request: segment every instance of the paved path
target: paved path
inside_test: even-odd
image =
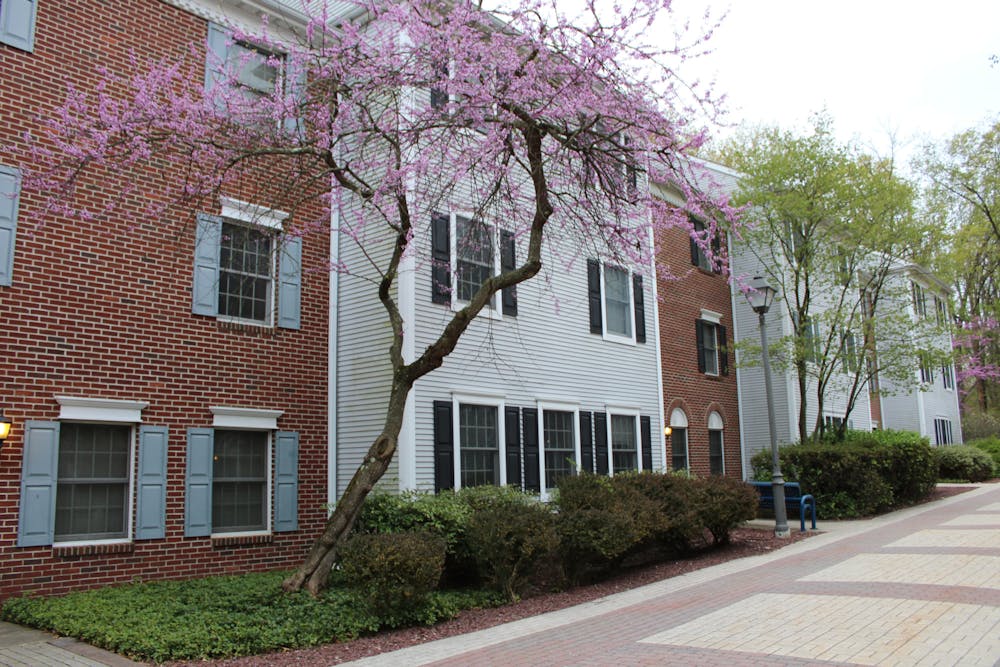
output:
[[[567,609],[350,663],[369,666],[566,665],[688,665],[733,667],[740,665],[941,665],[1000,666],[1000,485],[993,484],[934,503],[866,521],[819,525],[828,532],[769,554],[734,561]]]
[[[57,637],[52,634],[0,621],[0,667],[121,667],[138,664],[120,656],[72,639]]]

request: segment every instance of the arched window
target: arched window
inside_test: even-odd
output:
[[[671,465],[672,470],[676,471],[688,469],[688,440],[687,433],[688,421],[686,415],[683,410],[678,408],[673,410],[670,417],[671,437],[671,450],[672,454]]]
[[[721,415],[714,411],[709,415],[708,422],[709,448],[710,473],[714,475],[724,475],[725,471],[724,458],[724,447],[723,434],[724,424]]]

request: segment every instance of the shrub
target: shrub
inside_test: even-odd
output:
[[[642,529],[642,539],[657,547],[664,554],[675,555],[685,552],[701,535],[704,527],[698,507],[697,479],[685,473],[645,473],[620,475],[613,478],[612,485],[619,493],[637,496],[639,500],[633,500],[637,505],[636,519]]]
[[[446,548],[444,540],[428,533],[394,533],[390,534],[363,534],[354,536],[342,549],[339,560],[344,581],[363,595],[368,607],[374,614],[385,617],[391,626],[396,619],[425,604],[431,591],[436,588],[443,572]]]
[[[555,526],[555,516],[548,507],[536,501],[524,502],[521,498],[512,497],[499,502],[491,502],[474,511],[466,532],[466,542],[474,558],[481,579],[488,587],[501,593],[509,600],[515,600],[533,584],[538,585],[555,576],[550,565],[555,559],[559,541]]]
[[[962,432],[967,441],[990,438],[995,438],[1000,437],[1000,415],[992,413],[987,413],[975,411],[967,411],[962,416]]]
[[[696,480],[697,498],[696,506],[701,525],[705,526],[711,534],[715,544],[725,544],[729,542],[730,532],[745,521],[755,518],[758,505],[758,494],[754,488],[740,480],[718,476]]]
[[[940,466],[940,478],[945,479],[950,479],[973,482],[981,482],[993,477],[993,459],[985,452],[975,447],[964,445],[939,446],[934,450]]]
[[[436,494],[408,491],[397,495],[382,493],[372,493],[366,499],[354,529],[354,533],[384,533],[427,532],[442,538],[451,552],[461,539],[471,512],[468,504],[451,492]]]
[[[781,468],[786,479],[800,482],[804,493],[812,493],[816,499],[817,513],[824,518],[850,518],[875,514],[900,505],[916,502],[925,497],[933,488],[937,478],[937,460],[925,438],[910,432],[882,431],[878,432],[849,432],[844,442],[833,444],[814,444],[785,446],[780,451]],[[770,451],[757,452],[752,461],[755,479],[765,481],[770,478]]]
[[[976,448],[988,454],[992,457],[994,465],[993,476],[1000,476],[1000,437],[987,437],[969,441],[965,444]]]

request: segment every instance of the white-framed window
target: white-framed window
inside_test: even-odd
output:
[[[934,296],[935,311],[936,321],[938,325],[943,326],[948,323],[948,315],[947,304],[945,300],[938,297],[939,296]]]
[[[726,346],[726,329],[720,323],[722,314],[702,309],[701,318],[696,321],[696,344],[699,372],[712,376],[728,375],[728,364]]]
[[[843,423],[843,417],[839,416],[829,415],[824,415],[824,425],[828,428],[839,428]]]
[[[693,237],[689,239],[691,254],[691,260],[693,265],[707,272],[718,273],[717,263],[721,252],[721,242],[718,235],[713,235],[709,240],[707,228],[704,222],[696,218],[691,218],[693,228],[697,235],[705,241],[711,249],[711,253],[714,257],[715,261],[709,258],[708,254],[706,253],[703,245],[698,243]]]
[[[844,372],[849,374],[854,373],[860,368],[860,356],[858,352],[857,339],[853,332],[847,331],[842,334],[841,341],[841,348],[842,364]]]
[[[538,405],[539,415],[539,440],[541,444],[540,459],[540,482],[543,495],[557,487],[560,480],[565,477],[577,474],[581,459],[578,406],[573,404],[544,402],[539,401]]]
[[[269,326],[273,324],[273,312],[275,273],[275,235],[272,230],[223,219],[220,246],[218,292],[218,315],[224,318]]]
[[[676,471],[687,470],[689,465],[688,446],[688,421],[685,412],[679,408],[675,408],[671,413],[670,417],[671,439],[671,470]]]
[[[713,411],[709,414],[708,421],[709,451],[709,462],[710,474],[715,475],[725,475],[724,443],[723,435],[724,429],[724,423],[721,416],[718,412]]]
[[[947,390],[954,390],[954,371],[952,363],[942,365],[941,370],[941,374],[943,387]]]
[[[453,251],[455,283],[455,299],[460,303],[468,303],[489,277],[499,274],[499,257],[496,251],[496,230],[494,226],[473,218],[454,214],[453,219],[455,246]],[[489,307],[494,310],[495,295]]]
[[[131,520],[133,496],[133,476],[135,453],[135,432],[132,424],[114,424],[61,422],[59,434],[58,467],[54,537],[56,543],[90,543],[104,541],[127,541],[131,539]]]
[[[638,411],[619,408],[608,408],[609,462],[609,469],[612,475],[619,473],[641,471],[641,437]]]
[[[949,445],[953,443],[952,423],[950,419],[944,418],[934,418],[935,444],[940,445]]]
[[[212,492],[212,534],[239,534],[268,533],[271,529],[271,431],[215,429],[214,438]]]
[[[924,320],[927,316],[927,298],[925,289],[915,281],[911,281],[911,294],[913,309],[917,320]]]
[[[285,55],[268,49],[248,41],[235,39],[231,32],[222,26],[210,23],[208,29],[205,87],[206,95],[213,96],[216,107],[219,111],[253,125],[271,123],[271,116],[266,106],[261,106],[257,101],[291,90],[284,85],[290,78]],[[297,122],[292,119],[285,119],[286,130],[297,129]]]
[[[632,291],[629,270],[609,265],[604,265],[602,276],[604,310],[604,329],[607,336],[618,337],[634,341]]]
[[[821,333],[819,324],[816,320],[807,319],[804,331],[804,338],[803,343],[805,360],[809,362],[817,363],[819,359],[821,342]]]
[[[920,382],[927,384],[933,384],[935,378],[934,373],[933,361],[930,355],[925,352],[921,352],[918,357],[919,361]]]
[[[472,395],[454,395],[453,400],[453,430],[455,437],[454,475],[456,489],[482,485],[505,485],[507,481],[504,434],[504,402],[501,398]]]
[[[593,259],[587,259],[587,266],[589,325],[591,333],[601,335],[606,340],[632,345],[646,342],[646,327],[645,298],[642,275],[623,267]]]

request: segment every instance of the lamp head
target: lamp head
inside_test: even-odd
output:
[[[756,275],[749,284],[750,289],[746,295],[747,299],[755,313],[760,314],[767,313],[778,291],[768,284],[765,278]]]

